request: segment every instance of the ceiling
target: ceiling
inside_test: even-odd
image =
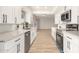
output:
[[[34,14],[53,14],[55,11],[57,7],[58,6],[33,6],[31,7],[32,9]]]

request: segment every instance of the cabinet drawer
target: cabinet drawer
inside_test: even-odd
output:
[[[13,46],[10,48],[5,50],[5,53],[16,53],[17,52],[17,48],[15,44],[14,46]]]
[[[67,39],[72,41],[72,44],[78,45],[79,42],[78,37],[74,36],[76,35],[67,34],[66,36],[65,34],[65,38],[67,38]]]
[[[23,42],[23,35],[19,36],[14,39],[8,40],[10,41],[5,42],[5,49],[8,49],[13,46],[18,42],[22,42],[21,41]]]
[[[16,38],[14,39],[13,39],[9,41],[5,42],[5,49],[8,49],[15,45],[16,42],[14,42],[18,39]]]
[[[79,42],[78,37],[73,34],[67,33],[63,33],[65,34],[64,37],[64,41],[65,39],[64,44],[64,48],[65,52],[72,53],[74,53],[79,52]]]
[[[2,42],[0,42],[0,53],[3,53],[4,51],[4,43]]]

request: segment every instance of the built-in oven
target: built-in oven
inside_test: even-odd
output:
[[[66,31],[79,31],[79,24],[66,24]]]
[[[56,33],[56,42],[57,46],[61,53],[62,52],[63,54],[63,35],[61,31],[57,30]]]

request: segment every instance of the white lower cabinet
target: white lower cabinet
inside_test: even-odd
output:
[[[17,38],[15,41],[16,49],[16,53],[24,53],[24,35],[21,35],[18,37]]]
[[[66,53],[72,52],[72,40],[70,38],[66,37],[64,39],[64,52],[68,52]]]
[[[16,53],[17,51],[16,45],[14,45],[14,46],[6,50],[5,53]]]
[[[63,39],[64,43],[63,44],[64,48],[63,46],[64,52],[65,53],[79,53],[79,42],[78,44],[79,41],[77,37],[73,35],[71,35],[65,32],[64,35],[64,41]]]
[[[19,36],[14,39],[4,42],[0,42],[0,53],[24,53],[24,35],[23,34]]]
[[[67,51],[67,41],[65,37],[64,36],[63,45],[63,49],[66,54]]]
[[[56,41],[56,29],[57,28],[53,27],[51,29],[51,34],[54,40]]]
[[[19,53],[24,53],[24,34],[20,36],[19,37],[20,41],[18,42],[17,47],[17,53],[19,49]]]

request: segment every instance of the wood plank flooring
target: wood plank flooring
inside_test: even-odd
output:
[[[29,53],[59,53],[59,51],[54,40],[52,39],[51,32],[50,30],[39,30],[39,31],[35,40],[29,51]]]

